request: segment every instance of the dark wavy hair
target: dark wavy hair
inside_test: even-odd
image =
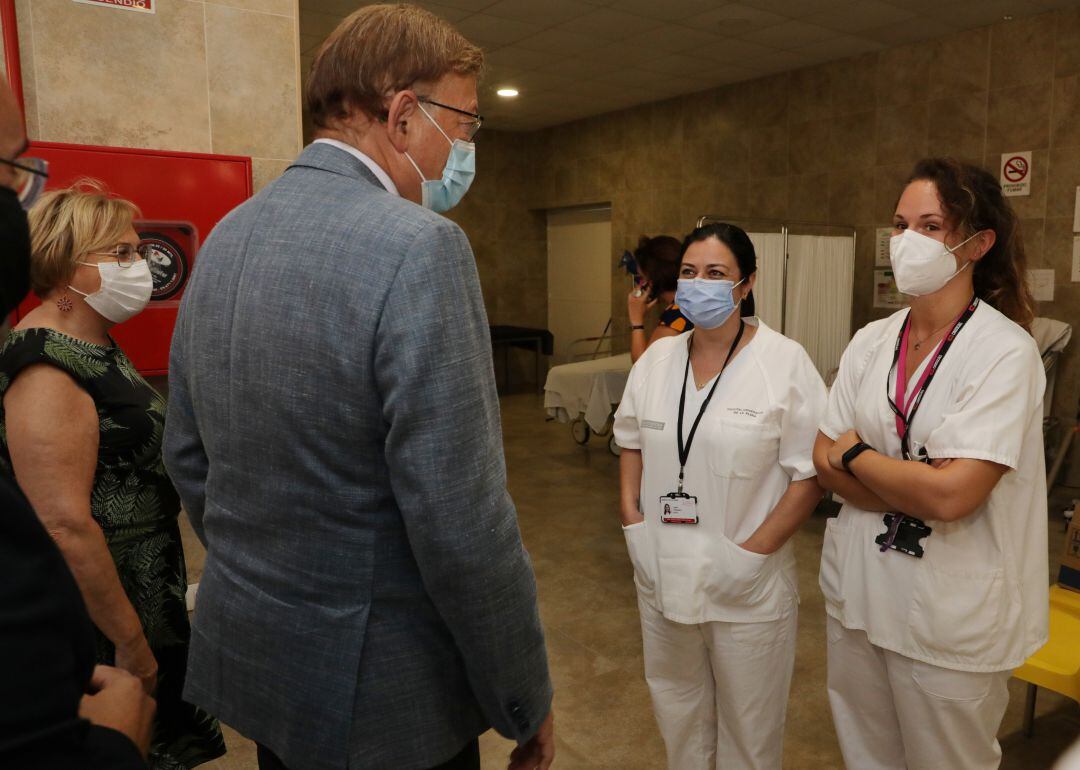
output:
[[[677,287],[677,280],[681,253],[679,240],[666,234],[653,237],[641,236],[633,255],[640,269],[647,277],[652,286],[652,293],[656,295],[665,292],[674,292]]]
[[[756,272],[757,263],[754,245],[745,231],[733,224],[719,222],[703,225],[696,228],[683,240],[679,261],[691,245],[714,237],[729,248],[735,257],[742,278],[747,279]],[[755,315],[755,301],[751,290],[741,304],[740,315],[745,317]]]
[[[973,279],[976,296],[987,302],[1016,323],[1029,330],[1034,316],[1034,300],[1027,282],[1027,263],[1018,217],[1003,194],[998,180],[984,169],[952,158],[926,158],[917,163],[907,183],[926,180],[934,184],[949,225],[966,238],[984,230],[993,230],[997,236],[994,245],[973,267]]]

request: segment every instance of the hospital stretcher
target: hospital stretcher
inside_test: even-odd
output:
[[[586,445],[592,434],[608,438],[608,450],[617,457],[621,452],[611,432],[615,409],[621,399],[631,367],[630,354],[601,357],[555,366],[549,371],[545,385],[544,405],[549,417],[570,424],[571,435],[577,444]]]

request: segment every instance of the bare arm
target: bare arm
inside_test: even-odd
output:
[[[981,506],[1008,468],[1003,465],[985,460],[958,458],[929,465],[921,462],[895,459],[871,450],[860,453],[849,465],[850,474],[885,502],[888,508],[923,520],[955,521],[969,516]],[[841,463],[842,454],[860,440],[853,430],[838,439],[828,453],[828,460],[834,468]]]
[[[818,473],[818,483],[826,490],[836,493],[856,507],[869,512],[883,512],[895,510],[869,489],[857,478],[842,468],[838,469],[829,463],[829,453],[836,443],[823,433],[819,432],[815,444],[813,454],[815,467]]]
[[[620,457],[620,518],[623,526],[627,526],[644,520],[639,504],[640,489],[643,467],[643,462],[640,450],[623,448]]]
[[[4,396],[8,442],[16,479],[43,524],[58,545],[77,582],[94,624],[116,645],[117,665],[140,677],[150,693],[156,683],[156,664],[146,642],[141,623],[121,584],[101,528],[91,517],[90,502],[99,446],[98,419],[93,400],[64,373],[48,365],[34,365],[21,372]]]
[[[651,336],[646,340],[645,330],[632,330],[631,337],[631,358],[632,362],[636,362],[649,346],[653,344],[656,340],[666,337],[677,336],[678,332],[665,325],[658,325],[654,330]]]
[[[817,503],[822,499],[823,491],[814,477],[792,482],[774,508],[753,534],[741,545],[744,549],[763,554],[770,554],[779,550],[811,515]]]

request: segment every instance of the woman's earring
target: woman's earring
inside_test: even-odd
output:
[[[65,294],[56,300],[56,305],[61,312],[69,312],[72,310],[73,306],[71,299]]]

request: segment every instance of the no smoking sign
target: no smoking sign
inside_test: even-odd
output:
[[[1030,194],[1031,169],[1031,151],[1021,152],[1003,153],[1001,157],[1000,182],[1004,196],[1026,196]]]

